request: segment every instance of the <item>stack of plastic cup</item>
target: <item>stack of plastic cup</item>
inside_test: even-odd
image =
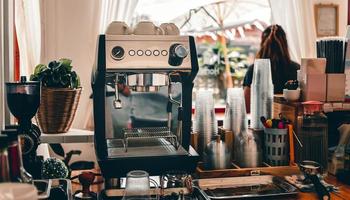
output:
[[[212,142],[211,141],[212,136],[217,134],[217,121],[215,116],[215,112],[213,95],[212,91],[206,90],[199,90],[196,95],[195,111],[195,115],[194,132],[198,133],[198,153],[202,156],[208,143]]]
[[[243,132],[242,133],[238,139],[238,140],[235,147],[235,160],[238,165],[238,166],[243,167],[249,168],[253,167],[257,167],[261,166],[263,153],[262,150],[261,138],[261,134],[257,133],[258,134],[254,134],[254,132],[252,129],[248,129]]]
[[[254,63],[253,79],[251,86],[251,128],[256,129],[263,129],[263,125],[260,121],[260,117],[263,116],[268,119],[268,118],[272,118],[273,112],[272,114],[273,106],[273,95],[274,89],[272,81],[271,69],[270,60],[268,59],[256,59]]]
[[[247,127],[248,129],[248,123],[246,113],[246,109],[245,102],[244,93],[242,88],[228,88],[227,91],[226,105],[225,114],[223,125],[224,130],[229,130],[233,132],[234,136],[234,145],[233,147],[229,147],[231,151],[231,153],[236,152],[235,149],[238,148],[240,137],[244,132],[245,134]],[[235,153],[234,154],[231,155],[235,155]]]

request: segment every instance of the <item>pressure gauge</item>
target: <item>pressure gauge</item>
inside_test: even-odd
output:
[[[123,48],[119,46],[114,46],[116,47],[113,47],[111,54],[112,58],[116,60],[122,60],[124,58],[125,52],[124,48]]]

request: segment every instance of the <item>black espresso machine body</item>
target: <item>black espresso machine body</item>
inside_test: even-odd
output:
[[[193,173],[199,160],[199,156],[190,144],[191,130],[192,102],[192,96],[193,82],[198,70],[198,65],[197,56],[194,38],[190,36],[154,35],[150,36],[140,35],[111,35],[105,34],[98,37],[96,64],[92,76],[93,103],[94,115],[94,124],[95,132],[94,137],[95,151],[102,173],[105,178],[117,178],[124,177],[130,170],[145,170],[151,175],[161,175],[169,171],[182,171],[188,173]],[[177,139],[179,145],[162,147],[151,145],[137,148],[132,147],[130,143],[135,140],[126,140],[125,136],[118,139],[108,138],[107,117],[105,112],[113,112],[106,105],[109,91],[107,91],[108,79],[117,75],[114,82],[117,89],[117,82],[121,82],[118,78],[120,74],[131,77],[139,73],[149,75],[155,73],[166,74],[172,82],[176,82],[181,83],[181,103],[178,110],[178,118],[181,122],[180,131],[181,135]],[[175,140],[161,138],[156,142],[167,143]],[[132,85],[132,79],[129,83],[124,79],[124,83]],[[113,101],[118,104],[120,99]],[[120,98],[117,93],[115,98]],[[169,110],[169,106],[163,109]],[[131,147],[126,148],[129,143]],[[143,62],[143,66],[138,65]],[[143,47],[137,47],[138,44]]]

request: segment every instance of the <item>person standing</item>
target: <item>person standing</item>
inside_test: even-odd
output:
[[[278,94],[282,93],[284,88],[284,84],[289,80],[297,80],[297,71],[301,66],[295,62],[291,60],[288,48],[288,45],[285,31],[283,29],[280,25],[275,24],[268,27],[263,31],[261,38],[260,49],[256,55],[256,59],[270,59],[271,65],[272,81],[274,85],[274,94]],[[250,65],[248,69],[243,82],[244,92],[245,99],[247,112],[250,113],[250,87],[252,83],[254,65]]]

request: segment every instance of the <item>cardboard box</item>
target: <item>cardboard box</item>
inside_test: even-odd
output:
[[[329,102],[334,102],[338,101],[343,102],[345,99],[345,87],[346,75],[344,74],[327,74],[327,88],[326,101]]]
[[[301,64],[300,69],[302,74],[324,74],[326,71],[326,58],[302,58],[301,60]]]
[[[302,100],[305,101],[326,101],[327,81],[327,75],[325,74],[305,74],[303,79],[300,83],[300,87],[302,91]]]

